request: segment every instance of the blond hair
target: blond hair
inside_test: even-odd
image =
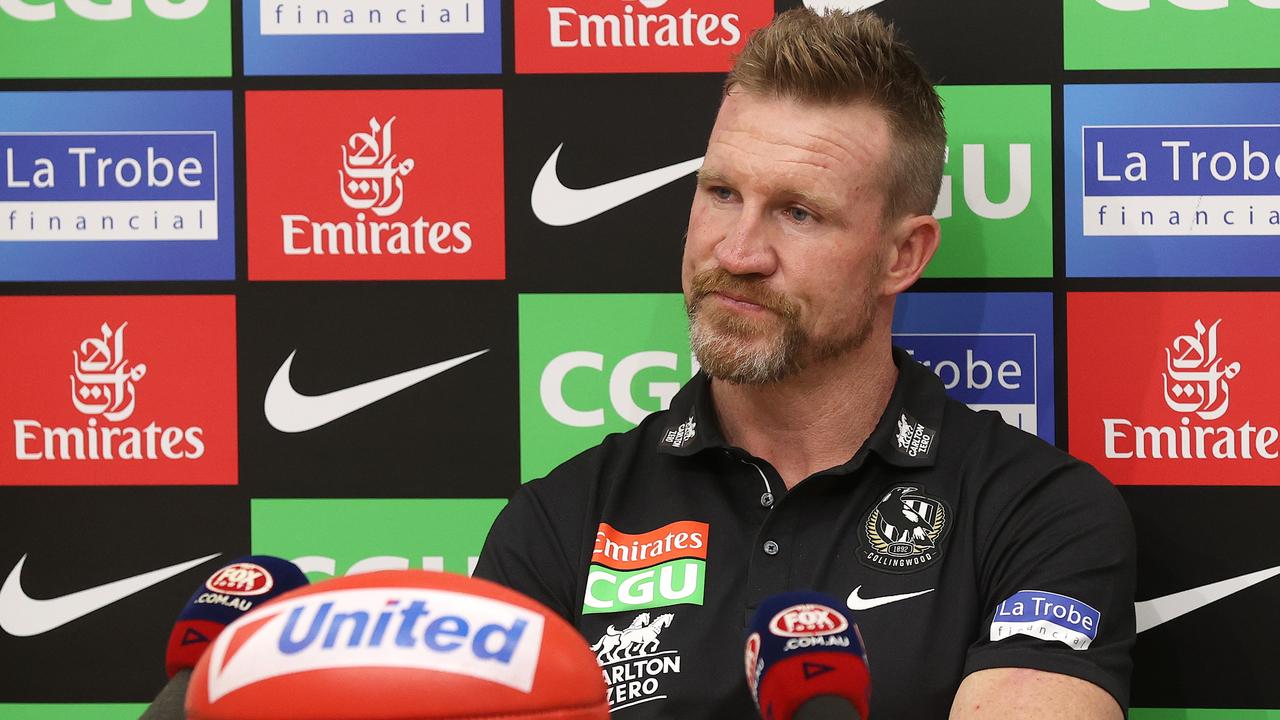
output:
[[[803,7],[779,14],[771,24],[752,34],[725,81],[725,94],[735,89],[820,104],[868,103],[885,113],[893,140],[886,169],[884,218],[888,219],[932,213],[939,195],[946,143],[946,137],[941,100],[908,46],[896,37],[895,28],[867,10],[853,13],[832,9],[821,15]]]

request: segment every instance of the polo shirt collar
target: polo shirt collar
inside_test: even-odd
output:
[[[902,349],[893,347],[893,359],[899,371],[889,402],[865,445],[888,463],[904,467],[921,467],[935,465],[946,399],[945,391],[940,379],[925,367],[916,362]],[[710,381],[706,373],[698,372],[673,398],[667,414],[669,424],[660,431],[657,452],[678,456],[691,456],[706,449],[731,447],[725,439],[711,401]]]

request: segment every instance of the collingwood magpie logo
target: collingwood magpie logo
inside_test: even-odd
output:
[[[943,500],[923,494],[915,485],[898,485],[890,488],[868,512],[862,528],[859,558],[863,563],[880,570],[895,573],[913,572],[929,566],[941,556],[941,547],[949,528],[949,508]]]

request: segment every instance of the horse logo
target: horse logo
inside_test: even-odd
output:
[[[646,612],[638,615],[626,629],[619,631],[611,624],[603,637],[589,649],[596,653],[598,663],[604,664],[648,654],[656,651],[659,645],[658,637],[662,630],[669,627],[674,617],[674,613],[665,613],[650,622],[650,614]]]

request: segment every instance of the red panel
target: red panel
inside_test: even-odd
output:
[[[1259,293],[1075,293],[1068,296],[1069,437],[1071,453],[1091,463],[1117,484],[1166,485],[1280,485],[1280,381],[1273,369],[1280,341],[1273,320],[1280,315],[1280,295]]]
[[[0,384],[0,413],[5,429],[0,435],[0,485],[225,485],[237,482],[237,420],[235,302],[230,296],[120,296],[112,297],[0,297],[0,372],[7,380]]]
[[[515,0],[516,68],[519,73],[727,72],[733,57],[741,50],[752,31],[767,24],[774,17],[772,0],[576,0],[565,2],[545,0]]]
[[[402,91],[248,92],[246,118],[249,275],[253,280],[372,280],[501,279],[505,278],[505,233],[503,167],[502,96],[499,90],[418,90]]]

